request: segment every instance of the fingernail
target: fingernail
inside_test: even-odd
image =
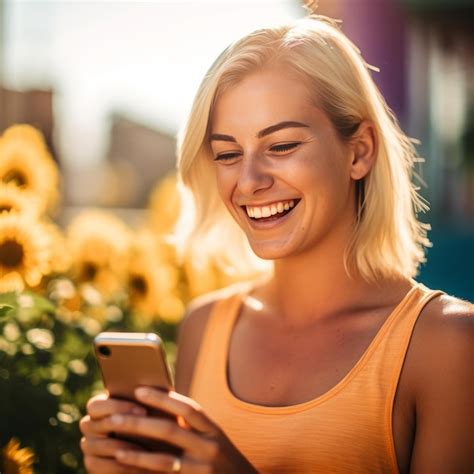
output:
[[[117,425],[122,424],[124,420],[123,416],[121,415],[113,415],[110,420],[112,424]]]
[[[139,387],[141,388],[137,388],[135,392],[138,397],[144,398],[148,397],[151,393],[151,390],[145,387]]]

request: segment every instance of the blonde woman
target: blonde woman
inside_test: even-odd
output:
[[[378,91],[358,50],[331,19],[314,15],[285,26],[258,30],[227,48],[203,79],[180,144],[178,166],[192,215],[184,218],[194,252],[213,257],[225,267],[263,276],[247,285],[231,288],[209,295],[192,305],[181,328],[176,373],[176,392],[165,394],[148,388],[136,393],[139,402],[184,417],[185,425],[133,413],[134,404],[103,397],[92,399],[82,423],[84,460],[89,472],[276,473],[390,473],[401,472],[460,473],[472,471],[472,380],[471,365],[472,305],[424,287],[413,279],[427,247],[426,226],[417,220],[417,213],[425,207],[412,182],[412,169],[417,157],[410,140],[404,135]],[[183,448],[182,456],[140,451],[133,446],[106,436],[111,431],[165,440]]]

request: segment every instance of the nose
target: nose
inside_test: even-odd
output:
[[[265,157],[257,155],[247,155],[242,159],[239,174],[237,186],[242,195],[250,196],[267,189],[271,187],[273,183],[273,177],[267,168],[265,161]]]

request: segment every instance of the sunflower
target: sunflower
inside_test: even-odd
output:
[[[79,283],[90,283],[105,296],[109,296],[121,289],[125,282],[125,276],[130,239],[130,233],[128,228],[120,219],[105,211],[90,209],[82,212],[69,224],[67,232],[72,259],[72,270],[75,280]]]
[[[130,304],[133,311],[146,320],[161,319],[171,322],[176,322],[184,315],[184,306],[178,294],[179,271],[175,263],[169,259],[169,253],[163,252],[157,244],[155,235],[148,231],[142,230],[137,233],[131,246],[128,269],[128,288]]]
[[[171,173],[159,182],[152,191],[149,202],[149,217],[152,229],[158,234],[168,234],[172,232],[177,222],[180,211],[180,197],[177,182],[177,178],[175,173]]]
[[[58,192],[59,174],[57,166],[47,149],[40,133],[32,127],[25,125],[17,125],[8,128],[0,138],[0,182],[16,185],[25,194],[36,199],[41,211],[51,210],[57,202],[59,194]]]
[[[47,151],[47,146],[43,134],[39,130],[32,126],[28,124],[17,124],[12,126],[11,126],[4,131],[2,137],[8,140],[19,140],[24,142],[28,142],[33,144],[39,149],[43,149]]]
[[[47,230],[50,241],[51,255],[51,271],[54,273],[64,273],[68,271],[72,264],[71,257],[67,251],[67,240],[61,229],[52,221],[46,218],[42,220],[43,227]]]
[[[23,215],[11,213],[0,215],[0,292],[23,290],[25,286],[36,287],[41,281],[43,276],[51,272],[52,240],[47,228],[40,222]]]
[[[5,184],[0,181],[0,214],[12,212],[26,214],[36,217],[40,214],[38,200],[32,198],[22,193],[14,184]]]
[[[33,474],[34,452],[29,448],[20,448],[20,443],[16,438],[12,438],[2,450],[2,460],[3,468],[2,472],[6,474]]]

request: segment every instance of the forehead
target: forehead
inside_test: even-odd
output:
[[[239,128],[251,128],[259,130],[274,123],[290,120],[298,121],[309,120],[315,108],[307,83],[293,73],[275,68],[266,69],[252,73],[236,84],[230,87],[219,96],[214,106],[211,117],[211,131],[224,133],[230,129]]]

